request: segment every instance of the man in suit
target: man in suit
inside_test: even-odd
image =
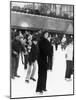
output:
[[[47,75],[47,71],[48,65],[47,58],[50,54],[51,56],[50,48],[50,44],[48,40],[47,41],[48,36],[48,32],[44,32],[46,33],[43,33],[38,44],[39,51],[38,54],[38,79],[37,83],[36,92],[43,93],[45,90],[46,92],[46,85]]]

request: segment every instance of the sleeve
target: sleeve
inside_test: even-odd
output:
[[[25,52],[25,46],[21,44],[21,51]]]
[[[16,55],[16,57],[18,53],[16,52],[15,47],[15,41],[12,41],[11,44],[11,53],[12,55]]]
[[[52,57],[53,55],[53,46],[51,44],[51,50],[50,50]]]
[[[13,40],[11,43],[11,53],[13,54],[14,49],[15,45],[15,42]]]

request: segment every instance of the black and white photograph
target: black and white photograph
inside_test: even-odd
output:
[[[36,2],[16,1],[10,1],[10,98],[14,99],[15,98],[25,98],[46,97],[59,96],[74,95],[74,5],[66,4],[46,3]]]

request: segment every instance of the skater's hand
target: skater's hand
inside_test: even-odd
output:
[[[12,52],[16,55],[17,55],[17,52],[15,51]]]

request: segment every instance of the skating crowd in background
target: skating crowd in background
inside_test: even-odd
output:
[[[53,56],[54,50],[53,50],[55,46],[56,51],[58,49],[58,45],[61,45],[61,49],[64,50],[66,49],[67,51],[65,56],[66,60],[66,64],[67,64],[66,68],[66,72],[65,76],[64,76],[66,80],[70,80],[71,76],[72,73],[73,75],[74,69],[74,64],[73,66],[74,62],[73,41],[73,35],[68,34],[54,33],[46,31],[41,30],[37,31],[21,30],[15,29],[11,29],[11,79],[15,79],[15,77],[21,77],[17,74],[19,63],[19,58],[21,53],[21,59],[24,66],[24,69],[28,71],[27,72],[25,78],[25,82],[29,83],[30,81],[30,79],[34,81],[36,81],[36,79],[34,78],[36,70],[36,63],[38,63],[38,75],[36,91],[37,92],[44,93],[42,92],[47,91],[46,88],[47,72],[47,70],[53,70],[52,66],[53,64]]]

